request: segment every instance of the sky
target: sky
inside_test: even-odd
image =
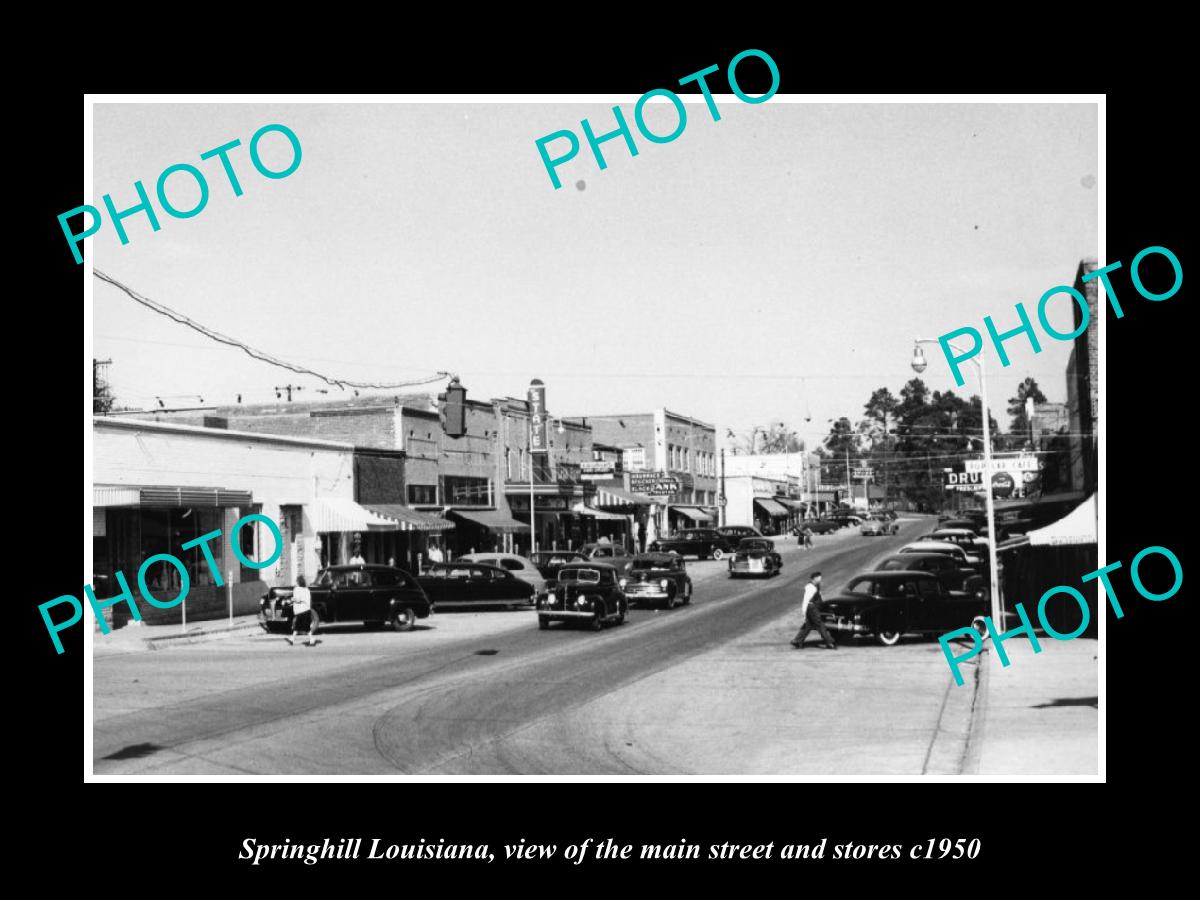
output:
[[[162,229],[155,233],[142,213],[124,220],[130,242],[123,247],[108,219],[88,247],[96,268],[160,303],[255,348],[338,379],[391,383],[456,372],[473,399],[523,395],[531,378],[543,379],[552,416],[639,413],[663,406],[742,434],[755,425],[785,422],[813,447],[840,415],[857,419],[875,387],[898,391],[910,378],[913,337],[935,337],[993,316],[1002,331],[1018,324],[1015,304],[1022,301],[1035,322],[1037,301],[1051,286],[1071,284],[1080,258],[1097,256],[1097,114],[1095,104],[815,104],[788,102],[782,95],[755,106],[716,94],[721,120],[714,122],[697,94],[680,137],[668,144],[651,144],[635,129],[632,96],[601,103],[253,104],[97,103],[93,111],[93,206],[108,192],[118,210],[136,204],[135,179],[151,194],[162,170],[186,162],[204,172],[211,192],[206,208],[190,219],[171,218],[155,203]],[[213,405],[274,399],[276,386],[300,385],[296,399],[319,400],[325,383],[253,360],[141,306],[112,286],[94,279],[94,357],[113,360],[108,373],[121,405]],[[1009,368],[986,347],[991,414],[1007,428],[1006,402],[1026,375],[1035,378],[1050,401],[1066,401],[1065,369],[1072,345],[1042,336],[1037,355],[1023,337],[1008,342]],[[302,163],[288,178],[266,179],[251,166],[247,146],[258,127],[287,124],[302,143]],[[554,190],[534,140],[565,128],[581,138],[580,154],[557,169],[564,187]],[[633,158],[620,138],[601,145],[609,167],[599,170],[579,127],[585,117],[598,135],[615,128],[612,104],[619,101],[640,152]],[[973,366],[960,390],[934,345],[923,378],[931,389],[978,393]],[[199,154],[236,138],[243,144],[229,153],[245,194],[235,198],[218,161]],[[265,165],[281,170],[292,158],[286,139],[271,133],[260,144]],[[648,127],[664,135],[678,122],[673,106],[656,100],[645,107]],[[186,173],[167,181],[169,199],[186,210],[199,195]],[[1060,296],[1050,306],[1050,324],[1071,331],[1070,299]]]

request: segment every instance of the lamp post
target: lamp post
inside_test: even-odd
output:
[[[985,371],[982,354],[969,358],[976,367],[980,383],[983,431],[984,473],[983,477],[988,529],[988,559],[990,583],[990,602],[992,622],[998,633],[1004,633],[1005,627],[998,582],[996,541],[997,535],[992,483],[992,453]],[[919,374],[926,370],[927,364],[920,344],[939,344],[938,340],[915,338],[912,369]],[[962,349],[951,343],[946,345],[961,356],[965,355]]]

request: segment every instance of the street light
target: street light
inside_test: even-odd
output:
[[[1005,630],[999,591],[997,561],[997,535],[992,485],[992,449],[985,372],[982,354],[968,358],[976,367],[980,385],[983,427],[984,485],[988,533],[991,619],[999,634]],[[940,344],[938,340],[917,338],[915,340],[912,362],[912,369],[920,375],[928,366],[920,344]],[[949,342],[945,346],[963,358],[967,357],[963,350]]]

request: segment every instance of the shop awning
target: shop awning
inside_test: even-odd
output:
[[[512,518],[507,512],[496,510],[464,510],[450,509],[446,515],[452,519],[460,518],[498,533],[525,532],[529,531],[529,525]]]
[[[383,517],[398,522],[400,531],[443,531],[453,529],[456,525],[447,519],[427,513],[423,513],[401,504],[363,504],[364,508]]]
[[[682,506],[672,506],[672,510],[696,522],[709,522],[713,521],[713,517],[706,512],[696,507]]]
[[[786,517],[790,515],[790,511],[779,503],[773,499],[761,498],[755,498],[754,502],[765,512],[772,517]]]
[[[777,502],[792,510],[799,511],[803,511],[807,508],[807,504],[802,501],[782,498],[779,498]]]
[[[647,496],[623,490],[619,488],[597,485],[596,490],[595,505],[600,506],[626,506],[631,505],[648,506],[657,501]]]
[[[1094,494],[1064,517],[1049,525],[1029,532],[1027,536],[1031,546],[1077,546],[1097,543],[1097,513],[1096,498]]]
[[[315,532],[320,533],[392,530],[400,530],[399,524],[396,520],[384,517],[365,508],[352,500],[341,498],[320,498],[309,509]]]
[[[591,508],[582,503],[574,505],[573,509],[577,514],[597,519],[627,521],[627,517],[623,515],[605,512]]]
[[[252,491],[232,490],[215,487],[98,485],[93,486],[93,505],[97,507],[123,506],[169,508],[236,507],[250,506],[253,502]]]

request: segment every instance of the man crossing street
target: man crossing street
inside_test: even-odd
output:
[[[792,646],[797,649],[803,649],[804,642],[810,632],[814,629],[818,630],[825,647],[836,650],[837,646],[820,616],[823,602],[819,588],[822,578],[820,571],[812,573],[808,582],[805,586],[801,609],[803,624],[791,642]]]

